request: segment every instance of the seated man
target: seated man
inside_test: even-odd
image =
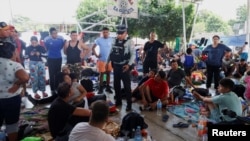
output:
[[[142,102],[145,107],[151,106],[150,107],[151,109],[155,109],[156,108],[157,100],[159,99],[161,100],[163,105],[166,105],[168,102],[168,98],[169,88],[167,83],[165,80],[166,75],[164,71],[159,71],[154,78],[151,78],[148,80],[139,88],[141,93],[142,98]],[[142,107],[141,109],[143,109]]]
[[[246,61],[247,60],[241,59],[239,64],[236,65],[236,71],[234,75],[234,77],[240,79],[244,74],[248,68],[248,65]]]
[[[188,83],[190,86],[195,87],[187,76],[185,76],[185,72],[180,68],[178,66],[178,62],[176,60],[172,60],[171,63],[171,68],[167,75],[167,80],[169,87],[170,88],[174,88],[172,87],[177,86],[181,84],[183,78],[185,78],[187,84]]]
[[[218,90],[218,91],[222,94],[211,97],[206,97],[202,96],[198,93],[195,91],[193,91],[193,95],[197,98],[201,100],[207,104],[208,109],[210,112],[209,118],[215,122],[230,121],[236,120],[233,118],[228,117],[230,116],[224,115],[222,114],[222,110],[225,109],[231,110],[235,112],[239,116],[243,115],[242,114],[242,107],[240,99],[238,97],[232,90],[234,86],[234,82],[230,79],[229,78],[225,78],[221,80],[220,79]],[[202,113],[200,114],[204,114],[208,115],[208,111],[201,111]]]
[[[78,123],[72,130],[69,136],[69,141],[78,141],[82,140],[95,141],[115,141],[115,140],[111,135],[107,134],[102,130],[105,124],[108,120],[109,111],[109,107],[107,103],[105,101],[99,100],[92,103],[91,109],[92,107],[92,112],[91,114],[89,123],[85,122]]]
[[[235,69],[236,64],[234,60],[233,58],[232,60],[231,54],[226,54],[223,59],[222,62],[222,69],[224,72],[225,77],[231,77],[232,76]]]
[[[137,99],[141,99],[141,95],[139,89],[140,86],[149,79],[152,78],[154,78],[156,73],[157,73],[157,70],[155,69],[151,69],[153,70],[150,70],[148,74],[139,81],[138,85],[132,92],[132,97],[136,98]]]
[[[48,119],[49,129],[53,138],[57,141],[63,141],[68,140],[68,136],[70,132],[77,122],[87,122],[91,113],[91,111],[87,109],[71,106],[73,105],[68,104],[68,101],[72,95],[72,92],[71,85],[67,83],[64,82],[59,84],[58,89],[58,98],[53,101],[51,106],[48,112]]]

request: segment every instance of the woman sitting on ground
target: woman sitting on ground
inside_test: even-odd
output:
[[[80,83],[76,82],[72,82],[72,80],[69,74],[64,74],[62,73],[60,78],[59,81],[59,83],[65,82],[71,85],[71,89],[72,87],[73,94],[70,98],[68,102],[73,105],[78,107],[82,107],[89,108],[88,107],[88,106],[86,107],[85,104],[85,102],[87,106],[87,100],[86,96],[87,92],[85,89]]]

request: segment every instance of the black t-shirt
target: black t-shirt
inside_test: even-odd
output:
[[[157,58],[158,50],[159,48],[163,48],[164,46],[162,43],[156,40],[151,43],[149,41],[145,43],[147,44],[144,45],[144,49],[143,49],[146,54],[146,56],[145,60],[147,61],[151,60],[149,61],[153,61],[157,62]]]
[[[74,111],[76,107],[73,106],[67,103],[60,98],[56,98],[52,103],[50,108],[48,112],[48,119],[49,127],[52,137],[54,137],[54,138],[62,133],[63,133],[63,131]]]
[[[185,72],[181,69],[179,68],[175,71],[171,69],[167,75],[167,79],[169,86],[169,87],[173,87],[181,84],[182,79],[185,77]]]
[[[25,55],[28,56],[31,61],[42,61],[42,59],[41,58],[43,53],[47,53],[46,52],[45,48],[39,45],[35,47],[33,46],[29,46],[26,48]],[[31,53],[37,53],[38,52],[41,54],[39,56],[35,55],[31,55]]]

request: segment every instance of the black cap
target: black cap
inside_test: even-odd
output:
[[[117,34],[122,34],[127,31],[127,27],[124,25],[120,25],[118,26],[117,27]]]

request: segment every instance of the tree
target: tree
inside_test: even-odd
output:
[[[30,18],[19,15],[14,15],[13,20],[13,24],[17,30],[22,31],[30,30],[30,28],[31,28],[33,24],[32,25],[32,20]]]
[[[158,39],[162,41],[173,41],[177,36],[182,36],[183,32],[182,15],[182,10],[181,5],[176,5],[175,0],[165,0],[165,4],[163,5],[156,0],[151,0],[149,4],[146,0],[139,0],[139,7],[138,5],[139,13],[139,19],[128,19],[128,28],[130,36],[134,36],[144,38],[148,37],[148,36],[151,31],[155,31],[158,35]],[[98,3],[94,0],[89,0],[87,1],[83,1],[79,6],[77,12],[77,17],[81,22],[81,18],[100,9],[106,9],[106,0],[102,0],[98,1]],[[186,18],[186,22],[187,36],[190,33],[194,16],[194,7],[192,4],[188,4],[185,8]],[[104,12],[100,14],[95,16],[90,19],[85,19],[85,21],[97,22],[101,20],[107,16]],[[116,24],[120,24],[120,18],[119,17],[113,18],[109,21]],[[97,26],[92,29],[99,32],[102,26]],[[83,28],[87,26],[82,24],[81,24]]]
[[[107,1],[105,0],[98,0],[98,2],[95,0],[83,0],[78,7],[77,12],[77,16],[76,16],[82,28],[83,29],[87,28],[92,25],[88,24],[83,24],[83,22],[96,23],[103,20],[108,17],[106,13],[105,14],[105,9],[107,5]],[[85,33],[84,36],[84,40],[95,40],[93,39],[100,35],[99,34],[95,34]],[[97,25],[89,29],[89,30],[96,31],[101,31],[102,27],[101,25]],[[99,13],[88,18],[83,19],[84,17],[93,13],[99,11]],[[112,21],[107,21],[110,22]],[[104,12],[101,12],[102,11]],[[111,30],[112,32],[112,29]]]
[[[158,39],[164,42],[167,41],[174,41],[176,37],[182,36],[183,32],[182,12],[182,8],[179,4],[177,7],[175,1],[171,0],[168,0],[165,5],[160,5],[157,0],[152,0],[150,4],[140,1],[139,14],[139,19],[129,19],[128,25],[129,25],[130,30],[130,34],[133,36],[138,36],[142,38],[144,38],[148,37],[151,31],[155,31],[158,35]],[[190,35],[194,14],[194,7],[191,3],[189,5],[185,7],[186,19],[186,27],[187,35]]]
[[[237,13],[236,11],[236,17],[237,15],[236,19],[238,22],[243,23],[247,20],[247,7],[245,3],[244,5],[240,6],[236,9]]]
[[[232,33],[232,29],[228,24],[227,22],[223,21],[221,17],[217,15],[210,11],[206,10],[201,10],[197,18],[197,24],[199,23],[203,23],[205,26],[205,30],[203,32],[209,32],[207,33],[216,32],[220,32],[226,35],[230,34]],[[199,31],[201,32],[203,31]]]

